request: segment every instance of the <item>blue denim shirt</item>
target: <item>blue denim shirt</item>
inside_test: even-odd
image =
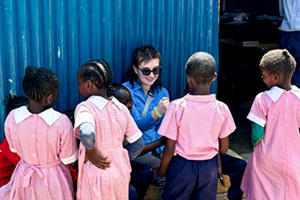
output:
[[[296,31],[300,31],[300,0],[279,0],[279,3],[280,15],[284,17],[281,25],[279,28],[279,29],[287,32]]]
[[[140,117],[143,111],[147,96],[146,95],[142,87],[136,82],[134,82],[134,87],[132,87],[132,86],[129,81],[122,84],[131,92],[133,103],[132,112],[132,116],[136,123],[138,127],[143,133],[143,137],[145,144],[151,143],[152,142],[160,138],[162,136],[157,133],[157,132],[161,124],[162,120],[164,116],[160,117],[156,122],[151,115],[151,113],[155,106],[157,106],[160,100],[164,97],[169,97],[169,95],[168,91],[164,88],[158,88],[153,91],[153,95],[154,97],[148,109],[146,116],[143,118]],[[157,149],[157,152],[161,154],[163,147]]]

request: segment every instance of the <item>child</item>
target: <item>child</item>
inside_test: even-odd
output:
[[[216,79],[215,66],[215,60],[210,54],[203,52],[197,52],[191,56],[187,62],[186,67],[187,81],[190,89],[190,93],[180,99],[175,100],[170,104],[158,133],[168,138],[163,151],[161,165],[156,169],[159,176],[166,176],[166,187],[163,195],[163,199],[216,199],[218,180],[218,167],[217,158],[218,153],[226,153],[228,149],[228,135],[232,133],[236,128],[230,112],[227,106],[223,103],[216,100],[215,95],[210,95],[210,85]]]
[[[230,178],[230,187],[229,187],[227,192],[227,196],[229,200],[242,200],[243,195],[243,191],[240,188],[243,176],[247,163],[246,161],[229,155],[227,154],[219,154],[218,161],[218,176],[222,185],[225,186],[224,177],[223,179],[223,174],[228,175]],[[184,93],[185,95],[190,92],[189,90],[188,83],[185,88]]]
[[[120,199],[118,200],[128,199],[128,193],[131,169],[129,159],[128,152],[123,148],[122,143],[125,135],[128,142],[132,143],[139,139],[142,135],[141,131],[137,127],[127,108],[116,99],[107,97],[107,90],[113,79],[113,73],[108,63],[102,60],[90,61],[82,65],[77,74],[79,92],[86,101],[82,102],[76,107],[75,114],[75,134],[81,141],[79,153],[79,167],[78,184],[77,199]],[[109,167],[105,170],[101,169],[100,156],[108,157]],[[97,158],[99,165],[97,165]]]
[[[300,89],[291,85],[291,79],[296,66],[295,60],[287,50],[272,50],[265,54],[261,60],[260,65],[263,81],[271,89],[257,95],[247,118],[252,121],[252,131],[251,136],[254,147],[254,151],[250,158],[243,177],[241,188],[246,194],[247,200],[258,199],[299,199],[300,195],[300,162],[298,154],[300,150],[300,137],[299,133],[300,121]]]
[[[129,194],[129,199],[131,200],[132,199],[143,200],[148,188],[151,183],[153,179],[153,173],[148,166],[132,161],[134,159],[139,155],[144,148],[139,150],[137,142],[141,142],[144,146],[144,142],[142,136],[140,139],[135,142],[129,145],[127,141],[123,142],[124,148],[128,150],[129,155],[131,162],[131,166],[132,168],[130,185]],[[126,106],[131,113],[132,110],[132,105],[133,103],[132,98],[130,92],[126,87],[122,85],[117,83],[113,83],[109,88],[107,92],[108,97],[113,96]],[[156,147],[151,150],[158,148]],[[136,198],[135,196],[136,193]]]
[[[77,160],[77,150],[70,120],[64,115],[51,109],[56,100],[59,87],[58,79],[52,71],[43,68],[27,67],[22,85],[24,92],[29,100],[29,107],[23,106],[12,111],[8,116],[5,122],[5,133],[11,151],[17,153],[21,159],[16,167],[9,183],[0,188],[0,199],[51,199],[72,200],[74,195],[71,176],[67,164],[71,163]]]
[[[6,137],[0,146],[0,187],[1,187],[9,182],[15,168],[20,159],[20,158],[17,154],[10,151],[9,146]],[[27,98],[23,96],[13,96],[9,95],[9,97],[4,103],[6,106],[7,110],[7,114],[8,114],[14,109],[23,106],[27,105],[28,107],[29,102],[28,98]]]

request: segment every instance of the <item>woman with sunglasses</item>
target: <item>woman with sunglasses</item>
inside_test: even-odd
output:
[[[134,161],[144,164],[152,168],[160,165],[160,156],[165,142],[165,138],[161,138],[157,131],[162,121],[162,119],[169,105],[169,93],[162,85],[159,79],[158,79],[162,69],[160,65],[161,56],[157,49],[149,45],[145,45],[138,48],[133,52],[132,59],[132,65],[127,73],[129,81],[123,84],[130,92],[133,100],[132,115],[139,128],[143,133],[143,138],[146,144],[143,152],[151,152],[138,157]],[[159,199],[161,199],[161,194],[163,193],[163,189],[165,185],[165,177],[157,177],[155,173],[153,184],[159,187]]]

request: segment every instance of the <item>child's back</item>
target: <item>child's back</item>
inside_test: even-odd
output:
[[[84,88],[88,92],[85,93],[80,89],[81,94],[89,94],[84,98],[87,100],[77,105],[75,113],[75,133],[78,138],[81,138],[79,130],[80,130],[82,124],[89,123],[93,125],[95,130],[95,144],[93,147],[103,155],[109,158],[110,162],[110,167],[104,170],[99,168],[89,161],[85,162],[86,154],[86,148],[83,143],[80,144],[79,157],[79,167],[78,186],[77,199],[128,199],[128,189],[131,169],[130,165],[128,152],[122,146],[124,138],[124,135],[130,143],[140,138],[142,134],[137,127],[126,106],[122,104],[115,98],[107,99],[106,96],[106,87],[100,88],[96,87],[96,92],[89,92],[87,88]],[[83,66],[78,72],[78,79],[80,86],[86,82],[83,76],[83,72],[90,69],[85,68],[86,66],[95,68],[99,70],[97,66],[102,65],[100,66],[109,65],[105,62],[100,63],[91,61],[83,65]],[[102,97],[101,93],[102,89],[104,92]]]
[[[298,154],[300,150],[300,136],[299,132],[300,122],[300,90],[295,86],[290,86],[290,79],[293,72],[293,65],[289,64],[285,66],[291,69],[285,70],[287,74],[276,72],[276,76],[272,77],[275,73],[270,70],[268,65],[275,66],[278,62],[282,67],[289,54],[281,50],[276,50],[270,52],[264,56],[261,62],[261,68],[264,81],[271,89],[257,95],[247,118],[253,122],[252,131],[252,140],[255,146],[254,151],[249,160],[243,179],[241,188],[245,193],[248,199],[298,199],[300,195],[300,162]],[[258,129],[262,129],[262,133],[261,137],[254,137],[259,135]],[[267,80],[269,76],[276,81],[274,83]],[[282,56],[282,60],[278,61],[276,56]],[[269,62],[269,59],[275,61],[270,64],[264,65]],[[265,70],[268,70],[268,74],[265,75]],[[277,83],[276,80],[282,80]]]
[[[189,160],[205,160],[213,158],[214,156],[218,154],[219,146],[219,138],[227,137],[230,133],[234,131],[235,127],[234,123],[227,105],[217,100],[216,99],[215,95],[192,95],[188,94],[180,99],[174,100],[170,105],[168,109],[173,111],[175,116],[168,116],[164,121],[164,125],[169,124],[166,126],[162,126],[158,132],[162,133],[168,128],[168,133],[166,133],[170,139],[176,140],[177,144],[176,143],[175,153]]]
[[[0,195],[1,199],[59,199],[74,199],[72,180],[68,167],[65,165],[76,161],[77,157],[77,150],[71,122],[66,116],[56,111],[51,108],[55,101],[57,92],[47,91],[51,87],[50,85],[46,90],[50,97],[46,102],[45,96],[41,95],[39,97],[35,96],[43,93],[35,93],[32,97],[27,95],[37,88],[30,91],[27,90],[33,89],[24,90],[30,101],[29,107],[23,106],[10,112],[5,122],[5,132],[11,151],[17,153],[21,159],[16,168],[9,183],[0,189]],[[29,75],[34,72],[40,75],[34,80],[40,80],[44,81],[46,77],[50,79],[55,75],[44,69],[35,69],[30,67],[26,69],[25,77],[23,80],[23,88],[26,81],[30,81]],[[29,112],[37,108],[43,110],[40,112]],[[58,88],[58,81],[54,83]]]

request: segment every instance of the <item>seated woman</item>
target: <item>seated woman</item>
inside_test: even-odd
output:
[[[131,113],[140,130],[143,132],[143,138],[146,144],[150,144],[150,147],[156,147],[160,146],[164,143],[164,139],[157,132],[169,104],[169,93],[162,85],[158,78],[162,68],[160,64],[161,56],[157,49],[149,45],[145,45],[138,48],[133,52],[132,59],[132,65],[128,71],[128,75],[129,81],[123,84],[130,92],[133,100],[132,111]],[[160,165],[160,155],[162,151],[162,147],[160,147],[150,153],[137,157],[134,161],[144,164],[152,168]],[[160,191],[159,194],[160,199],[165,183],[165,178],[155,176],[153,184],[159,186]]]

